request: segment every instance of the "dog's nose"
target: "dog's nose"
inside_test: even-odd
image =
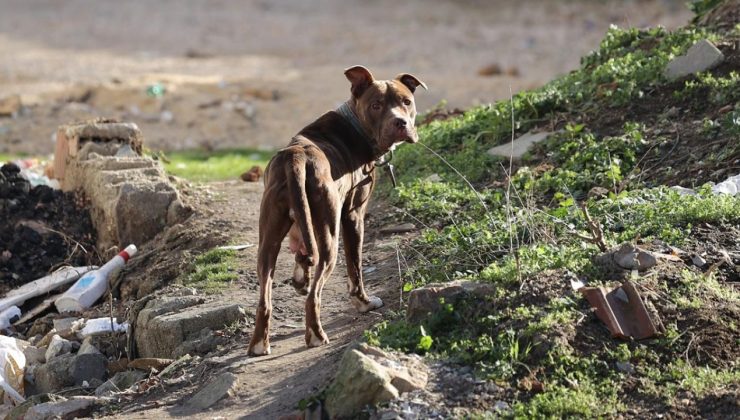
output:
[[[407,123],[405,119],[401,118],[396,118],[394,122],[396,127],[397,128],[402,129],[400,128],[405,128],[407,125]]]

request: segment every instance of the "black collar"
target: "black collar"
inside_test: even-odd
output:
[[[368,145],[372,149],[373,159],[380,159],[381,154],[376,141],[372,139],[364,129],[360,121],[347,102],[345,102],[336,110],[354,129],[357,133]]]

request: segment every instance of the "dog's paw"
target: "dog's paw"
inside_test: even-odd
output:
[[[306,343],[307,347],[318,347],[327,344],[330,342],[328,338],[322,330],[319,335],[314,334],[313,330],[309,329],[306,336]]]
[[[250,344],[248,351],[248,356],[261,356],[270,355],[271,351],[270,345],[264,341],[257,341],[259,342]]]
[[[352,301],[354,305],[359,312],[363,313],[379,308],[383,306],[383,301],[378,297],[374,296],[370,296],[367,302],[363,302],[363,301],[356,297],[352,297]]]

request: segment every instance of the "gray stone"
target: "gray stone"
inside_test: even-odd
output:
[[[72,350],[72,342],[63,338],[58,335],[53,335],[52,339],[47,348],[45,354],[45,360],[49,361],[58,356],[61,355],[70,353]]]
[[[53,319],[53,328],[58,331],[63,331],[71,329],[75,322],[77,322],[79,318],[73,317],[67,317],[69,318]]]
[[[89,382],[94,379],[104,380],[106,375],[107,359],[103,356],[99,354],[86,354],[78,355],[66,354],[57,357],[47,362],[46,364],[38,366],[35,371],[36,388],[38,392],[45,393],[57,391],[70,386],[79,386],[85,381]]]
[[[24,420],[42,420],[61,419],[63,420],[84,417],[90,414],[95,406],[101,402],[97,397],[80,396],[76,396],[62,401],[50,402],[42,403],[29,408],[24,417]]]
[[[216,349],[221,340],[215,336],[214,332],[209,328],[205,328],[198,333],[189,335],[187,340],[182,343],[173,351],[172,356],[174,358],[178,358],[186,354],[197,354],[204,355]]]
[[[704,258],[697,254],[693,254],[691,257],[692,261],[692,263],[696,266],[700,268],[704,267],[707,263],[707,262]]]
[[[651,252],[644,250],[629,243],[624,243],[615,251],[613,251],[613,260],[618,266],[626,270],[646,270],[657,265],[657,258]]]
[[[4,420],[23,420],[28,410],[32,407],[39,404],[50,402],[56,402],[67,400],[63,397],[52,394],[37,394],[29,397],[22,403],[13,408],[6,416]]]
[[[206,409],[225,397],[232,397],[236,394],[237,376],[229,372],[225,372],[212,380],[205,385],[195,394],[189,399],[186,405],[193,408],[202,409]]]
[[[616,366],[618,371],[629,374],[634,374],[635,372],[634,366],[631,363],[627,362],[616,362]]]
[[[515,160],[521,159],[524,155],[531,147],[533,145],[543,141],[555,133],[546,131],[534,133],[530,131],[514,140],[513,145],[513,151],[511,142],[506,143],[489,149],[487,153],[492,156],[508,158],[511,156]]]
[[[219,304],[211,303],[195,305],[204,300],[200,297],[188,296],[182,296],[173,298],[155,299],[147,303],[136,319],[135,338],[139,356],[146,358],[177,358],[172,355],[177,352],[181,344],[206,329],[216,330],[246,318],[245,310],[241,305],[233,304]]]
[[[388,226],[380,229],[380,234],[394,234],[411,232],[416,230],[416,226],[411,223],[403,223],[403,224]]]
[[[670,80],[675,80],[700,72],[709,70],[717,66],[724,60],[724,56],[720,50],[713,44],[709,40],[703,39],[694,44],[684,55],[675,58],[668,63],[665,70],[665,77]]]
[[[146,372],[138,370],[131,370],[129,371],[119,372],[110,379],[95,389],[95,396],[105,396],[124,391],[136,384],[147,376]]]
[[[94,338],[90,336],[84,339],[77,353],[78,355],[85,354],[103,354],[93,343]]]
[[[435,284],[430,284],[422,288],[416,289],[410,292],[409,297],[407,311],[407,321],[416,323],[426,319],[430,313],[434,313],[442,308],[440,301],[441,297],[447,303],[453,303],[463,297],[470,296],[478,298],[482,298],[491,294],[494,292],[494,287],[489,284],[463,280],[458,280],[449,283]]]
[[[43,349],[36,347],[32,345],[28,345],[23,348],[23,352],[26,359],[26,365],[36,365],[45,362],[46,358],[45,357],[45,352]]]
[[[350,349],[343,355],[335,380],[327,390],[325,406],[330,418],[350,418],[368,404],[375,404],[392,400],[399,397],[399,392],[391,383],[392,378],[386,369],[370,357],[355,349]]]

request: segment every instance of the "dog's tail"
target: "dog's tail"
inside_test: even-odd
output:
[[[294,215],[295,220],[300,230],[307,253],[306,258],[306,262],[309,266],[313,266],[317,262],[318,255],[310,209],[306,188],[306,164],[305,157],[294,157],[294,161],[288,167],[286,176],[291,205]]]

